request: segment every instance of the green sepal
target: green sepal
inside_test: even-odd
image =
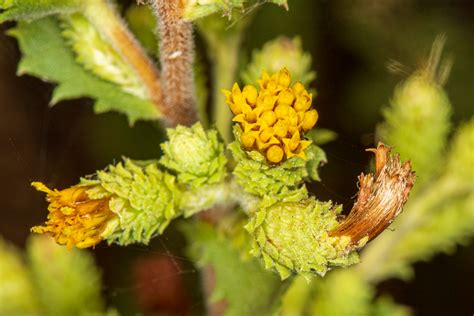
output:
[[[224,144],[220,141],[216,130],[212,129],[205,131],[200,123],[196,123],[192,127],[178,126],[176,128],[167,130],[169,140],[161,145],[164,154],[159,162],[163,165],[177,173],[178,182],[189,185],[195,189],[205,184],[215,184],[221,182],[226,175],[226,167],[227,160],[224,154]]]
[[[303,274],[315,273],[322,276],[333,267],[346,267],[358,262],[358,255],[353,249],[350,238],[346,236],[338,237],[331,237],[328,233],[339,225],[336,215],[341,212],[342,208],[334,205],[330,202],[321,202],[311,197],[302,199],[302,193],[291,196],[286,196],[283,200],[273,199],[278,202],[272,204],[272,199],[263,200],[260,209],[251,216],[247,229],[254,239],[254,246],[253,253],[263,257],[267,268],[274,268],[283,280],[292,273]]]
[[[313,128],[305,134],[305,137],[313,141],[314,144],[321,146],[333,141],[338,137],[337,133],[329,129],[321,128]]]
[[[0,24],[6,21],[21,20],[31,21],[55,14],[69,14],[80,10],[81,0],[4,0],[0,0],[0,9],[6,10],[0,13]]]
[[[103,171],[98,171],[95,182],[88,180],[83,180],[83,184],[97,184],[87,191],[89,197],[94,198],[110,197],[109,206],[112,212],[119,216],[110,221],[102,235],[109,243],[115,242],[121,245],[126,245],[132,243],[142,243],[147,244],[154,235],[162,233],[172,219],[180,215],[178,207],[181,195],[176,183],[176,177],[160,170],[156,161],[136,162],[126,158],[123,163],[112,165]]]
[[[138,119],[147,120],[158,119],[160,115],[155,105],[149,101],[141,99],[124,91],[118,86],[110,82],[104,81],[85,69],[76,62],[74,53],[61,34],[61,29],[56,18],[49,17],[28,23],[20,21],[16,27],[8,32],[11,36],[15,36],[18,40],[22,56],[18,69],[18,74],[30,74],[57,84],[53,92],[51,103],[54,104],[62,100],[73,99],[83,97],[90,97],[96,100],[94,107],[95,112],[99,113],[114,110],[125,114],[132,125]]]
[[[249,1],[245,0],[186,0],[185,3],[183,18],[189,20],[193,20],[205,17],[214,13],[219,13],[224,16],[228,16],[231,17],[232,9],[237,9],[244,10],[246,5],[252,6],[258,4],[258,1],[252,0]],[[287,7],[287,0],[269,0],[268,2],[274,3],[281,6]]]
[[[307,156],[306,167],[308,174],[309,178],[315,181],[321,181],[319,173],[319,168],[327,162],[327,158],[325,152],[318,146],[313,143],[307,148],[305,152]]]

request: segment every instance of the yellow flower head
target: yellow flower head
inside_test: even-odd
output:
[[[227,102],[235,116],[232,121],[238,122],[242,128],[241,143],[246,150],[259,150],[270,163],[277,163],[295,156],[306,159],[304,151],[312,142],[303,138],[304,133],[308,131],[316,124],[318,117],[317,111],[311,108],[312,96],[299,81],[292,84],[289,71],[285,68],[270,76],[264,71],[259,82],[260,90],[251,85],[247,85],[242,89],[235,83],[231,91],[223,90]]]
[[[50,189],[40,182],[33,182],[32,185],[39,191],[47,193],[46,200],[50,203],[48,207],[49,214],[45,226],[35,226],[31,230],[36,233],[46,233],[51,235],[59,245],[66,245],[69,250],[74,246],[78,248],[85,248],[93,246],[99,243],[102,239],[101,234],[104,230],[108,221],[112,219],[115,215],[109,208],[109,198],[95,199],[90,199],[86,191],[92,187],[88,186],[77,186],[68,188],[60,191]]]

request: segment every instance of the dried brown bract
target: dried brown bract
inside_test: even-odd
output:
[[[407,200],[416,178],[415,172],[411,170],[411,161],[401,162],[399,155],[390,155],[391,149],[380,142],[376,149],[371,149],[367,150],[375,153],[376,173],[366,175],[362,173],[359,177],[359,190],[356,201],[350,213],[341,223],[338,227],[329,234],[332,236],[349,236],[355,244],[365,237],[371,240],[375,238],[389,226],[400,212]]]

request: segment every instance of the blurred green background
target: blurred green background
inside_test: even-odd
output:
[[[309,0],[289,0],[289,12],[274,5],[262,5],[256,12],[244,37],[241,61],[243,66],[253,50],[280,35],[301,36],[304,49],[311,53],[317,78],[312,87],[319,91],[314,104],[320,115],[319,127],[332,129],[340,135],[337,140],[325,146],[329,161],[322,171],[323,182],[313,187],[320,200],[331,199],[349,207],[357,189],[355,179],[365,169],[371,157],[363,150],[373,144],[375,126],[381,119],[380,108],[387,105],[395,84],[423,62],[437,34],[445,33],[448,39],[445,51],[454,57],[454,64],[446,89],[454,108],[453,118],[455,124],[465,121],[474,114],[474,49],[473,45],[474,13],[472,0],[335,0],[331,1]],[[149,159],[159,157],[159,145],[163,138],[163,129],[152,123],[140,122],[131,128],[124,116],[117,114],[93,115],[90,100],[84,99],[64,102],[52,108],[48,106],[53,86],[36,78],[15,75],[19,54],[16,41],[3,33],[11,24],[1,25],[0,44],[0,170],[2,176],[0,184],[1,206],[0,235],[18,245],[23,247],[31,226],[41,223],[47,213],[43,195],[34,191],[28,184],[32,181],[43,181],[49,186],[62,188],[76,183],[79,177],[93,172],[125,156],[136,159]],[[198,274],[183,254],[183,238],[171,227],[164,236],[145,247],[138,246],[122,248],[99,245],[93,252],[103,271],[105,295],[110,304],[117,306],[123,315],[129,315],[138,309],[145,311],[165,311],[177,315],[193,315],[202,312],[203,304],[197,289]],[[398,302],[411,306],[417,315],[471,315],[474,311],[474,249],[473,245],[459,248],[453,256],[439,255],[431,262],[415,264],[416,278],[408,283],[397,280],[384,281],[379,287],[380,293],[390,293]],[[205,62],[207,53],[200,37],[196,35],[197,47]],[[388,72],[387,64],[403,64],[396,74]],[[173,291],[168,284],[179,284]],[[163,298],[170,291],[174,296]]]

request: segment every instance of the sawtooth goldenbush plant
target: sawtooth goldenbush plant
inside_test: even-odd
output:
[[[28,245],[28,265],[23,262],[17,250],[0,239],[0,315],[119,315],[115,309],[107,308],[100,294],[100,276],[87,252],[73,248],[90,248],[102,242],[123,246],[149,243],[152,238],[158,238],[173,221],[179,221],[179,228],[188,241],[188,255],[202,271],[202,280],[213,284],[205,296],[208,315],[410,315],[410,310],[387,297],[375,297],[375,285],[389,277],[410,278],[413,273],[411,264],[466,241],[474,232],[474,192],[472,150],[474,146],[474,123],[472,119],[453,130],[450,120],[451,106],[443,86],[448,76],[450,64],[442,59],[443,38],[437,38],[425,63],[398,84],[383,114],[384,120],[377,129],[377,147],[367,150],[374,153],[374,172],[359,175],[357,196],[350,212],[342,216],[342,206],[332,201],[321,201],[306,188],[308,182],[321,180],[318,170],[327,160],[322,145],[334,137],[334,132],[318,127],[317,92],[308,87],[317,75],[311,69],[311,56],[303,50],[300,38],[276,38],[254,53],[241,74],[237,73],[238,56],[242,35],[259,1],[154,0],[136,7],[140,14],[153,22],[150,29],[134,29],[124,21],[116,4],[108,0],[0,0],[0,22],[17,21],[7,33],[17,38],[22,55],[17,73],[33,75],[55,84],[51,105],[63,100],[85,97],[93,99],[95,112],[118,111],[126,116],[131,125],[140,120],[156,121],[167,127],[167,140],[161,144],[162,155],[152,160],[140,161],[126,158],[78,181],[77,185],[63,189],[51,189],[40,182],[33,182],[34,188],[45,193],[49,204],[46,222],[30,229],[35,233],[51,235],[59,247],[43,236],[32,236]],[[206,73],[195,55],[193,29],[200,33],[209,49],[212,65],[210,91],[206,91]],[[285,0],[267,1],[288,9],[292,5]],[[207,94],[212,94],[212,107],[207,109]],[[225,308],[219,310],[214,303],[225,300]]]

